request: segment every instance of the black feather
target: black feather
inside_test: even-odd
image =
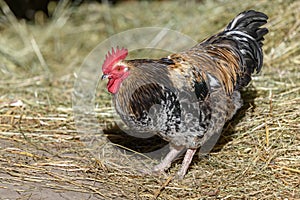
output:
[[[240,60],[241,64],[241,68],[239,77],[236,83],[236,89],[246,86],[251,80],[251,74],[255,72],[260,72],[263,62],[263,53],[262,49],[264,37],[268,32],[268,28],[261,28],[261,26],[267,23],[268,16],[263,13],[252,10],[250,10],[241,13],[230,22],[223,32],[209,38],[204,42],[207,45],[214,44],[212,45],[220,46],[229,44],[233,49]]]
[[[204,101],[207,96],[209,91],[208,88],[208,87],[205,81],[197,82],[199,81],[194,81],[195,94],[196,94],[197,99],[202,100],[200,101]]]
[[[162,58],[158,60],[163,64],[170,65],[174,65],[175,64],[173,60],[168,58]]]

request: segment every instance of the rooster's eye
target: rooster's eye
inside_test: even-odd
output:
[[[121,71],[122,70],[121,66],[118,66],[117,69],[117,71]]]

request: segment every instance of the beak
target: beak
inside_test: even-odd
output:
[[[103,74],[101,78],[101,80],[103,80],[109,77],[109,75],[105,74]]]

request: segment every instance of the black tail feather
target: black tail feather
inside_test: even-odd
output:
[[[261,48],[263,45],[264,35],[268,34],[268,28],[259,28],[263,25],[267,23],[268,16],[263,13],[252,10],[250,10],[241,13],[228,24],[224,31],[224,35],[231,37],[235,40],[237,40],[237,46],[239,50],[242,55],[242,57],[246,63],[246,71],[250,72],[249,76],[255,69],[258,73],[260,71],[262,66],[263,60],[263,53]]]
[[[239,55],[242,64],[241,69],[241,75],[237,81],[236,86],[237,88],[246,86],[251,80],[251,75],[255,70],[257,73],[261,70],[263,62],[263,53],[262,49],[264,37],[268,32],[268,28],[261,28],[261,26],[267,23],[268,16],[263,13],[252,10],[248,10],[241,13],[230,22],[223,32],[215,36],[220,38],[219,41],[224,40],[231,41],[235,47],[236,51]]]

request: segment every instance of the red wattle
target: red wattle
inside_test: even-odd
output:
[[[108,91],[113,94],[116,94],[118,92],[122,82],[128,77],[129,73],[130,72],[127,72],[123,74],[124,75],[119,78],[114,79],[114,78],[109,79],[107,86]]]

